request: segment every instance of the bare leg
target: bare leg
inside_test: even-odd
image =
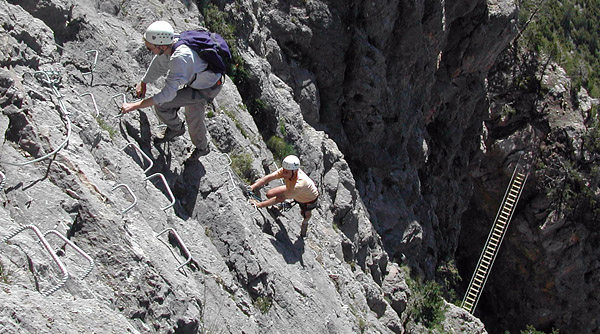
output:
[[[306,237],[308,228],[308,221],[310,220],[312,213],[311,215],[311,211],[305,211],[303,214],[304,219],[301,224],[301,229],[300,234],[302,238]]]

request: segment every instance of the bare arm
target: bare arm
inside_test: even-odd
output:
[[[262,202],[255,201],[257,200],[252,200],[252,202],[256,207],[260,208],[274,205],[281,202],[286,199],[283,196],[281,200],[277,199],[280,197],[272,197]]]
[[[142,108],[150,107],[156,104],[153,98],[151,97],[140,101],[128,103],[124,103],[121,108],[122,112],[122,113],[126,113]]]
[[[250,186],[252,192],[256,189],[260,188],[267,184],[273,180],[278,178],[278,170],[274,172],[269,174],[257,180]]]

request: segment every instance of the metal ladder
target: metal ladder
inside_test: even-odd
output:
[[[498,212],[482,253],[480,257],[474,273],[469,285],[462,303],[462,308],[466,310],[470,313],[473,313],[481,295],[495,259],[519,199],[528,176],[527,170],[518,163],[514,171],[507,189],[501,206]]]

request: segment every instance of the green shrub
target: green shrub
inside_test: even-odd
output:
[[[288,155],[295,155],[297,154],[293,146],[285,141],[283,138],[273,135],[267,142],[267,146],[273,154],[276,161],[281,161]]]
[[[260,296],[255,300],[254,304],[257,309],[259,309],[260,312],[264,314],[268,313],[268,312],[272,306],[272,301],[270,297],[266,296]]]
[[[525,330],[521,330],[520,334],[546,334],[545,332],[536,330],[533,326],[529,325],[527,325]],[[549,334],[559,334],[559,330],[553,328],[551,333]],[[507,333],[509,332],[505,332],[505,334]]]
[[[434,281],[429,281],[424,284],[408,279],[407,282],[413,294],[409,300],[407,309],[410,318],[416,322],[422,324],[427,328],[433,329],[441,327],[441,322],[445,319],[445,314],[446,306],[442,297],[442,292],[440,286]]]
[[[253,159],[251,154],[245,153],[246,154],[235,155],[231,157],[232,162],[231,166],[234,172],[245,182],[250,183],[251,174],[251,170]]]

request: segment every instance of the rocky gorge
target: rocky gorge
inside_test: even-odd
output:
[[[569,79],[554,65],[531,59],[516,50],[518,5],[511,0],[411,1],[279,1],[0,0],[0,36],[5,47],[0,53],[0,132],[3,138],[0,154],[0,241],[0,333],[487,333],[517,332],[530,324],[541,330],[560,329],[561,333],[598,333],[598,238],[593,205],[568,211],[549,191],[579,193],[587,186],[593,199],[599,190],[591,169],[596,157],[593,145],[588,145],[595,101],[584,93],[571,97]],[[193,166],[183,163],[192,148],[187,134],[167,144],[155,145],[151,139],[163,130],[151,108],[120,116],[118,104],[130,99],[151,58],[142,43],[142,33],[149,24],[158,19],[170,21],[178,32],[211,24],[232,38],[238,74],[229,78],[206,114],[212,151]],[[276,169],[281,157],[272,145],[278,141],[289,144],[301,159],[303,168],[318,183],[321,196],[306,239],[299,238],[299,208],[279,212],[249,206],[240,185]],[[527,186],[475,316],[452,303],[450,290],[460,299],[478,258],[514,165],[523,157],[533,161]],[[431,329],[415,311],[419,282],[438,281],[447,292],[443,320]],[[582,171],[575,181],[567,177],[572,170]],[[149,86],[154,94],[161,88],[160,82]]]

